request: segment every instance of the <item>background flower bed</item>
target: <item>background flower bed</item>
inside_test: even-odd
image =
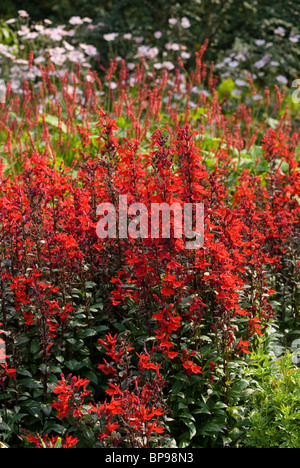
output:
[[[188,71],[181,60],[168,60],[160,69],[151,58],[135,58],[134,65],[116,58],[106,70],[96,68],[95,55],[84,54],[83,65],[68,59],[70,52],[85,53],[90,45],[71,32],[73,19],[67,29],[48,24],[48,36],[62,32],[60,42],[70,37],[77,41],[55,55],[54,48],[31,54],[18,43],[16,50],[5,49],[3,63],[7,71],[6,104],[1,107],[1,251],[1,337],[6,346],[6,364],[1,365],[1,439],[13,446],[110,447],[174,446],[187,447],[239,447],[265,444],[264,427],[270,427],[269,415],[273,410],[283,429],[275,443],[271,427],[269,445],[298,446],[297,438],[286,439],[298,422],[297,370],[290,355],[275,363],[297,336],[299,317],[299,148],[298,108],[280,88],[261,90],[247,73],[238,99],[234,95],[231,79],[220,81],[211,64],[205,60],[205,45],[195,54],[195,67]],[[95,234],[97,203],[117,200],[120,193],[137,202],[203,202],[205,206],[205,249],[188,253],[178,239],[99,240]],[[271,387],[275,389],[268,413],[261,411]],[[282,415],[278,400],[284,396],[288,387],[292,398],[284,402],[286,413]],[[17,71],[11,70],[14,59],[7,53],[22,61]],[[16,77],[20,85],[11,86]],[[22,21],[29,21],[22,11]]]
[[[215,62],[222,77],[241,78],[241,71],[245,70],[257,77],[261,85],[273,86],[277,81],[277,77],[284,77],[290,84],[297,77],[299,58],[299,32],[300,8],[298,4],[290,0],[284,2],[271,0],[250,2],[234,0],[223,2],[218,0],[192,1],[141,1],[126,0],[109,2],[96,0],[88,3],[82,0],[75,2],[22,2],[4,3],[1,12],[4,17],[0,31],[6,44],[10,41],[9,36],[14,27],[11,18],[18,19],[18,11],[27,11],[35,23],[42,23],[45,18],[52,21],[55,27],[68,26],[71,18],[72,28],[79,32],[83,43],[93,44],[99,52],[102,64],[107,67],[110,58],[119,56],[131,62],[140,47],[152,55],[156,53],[156,62],[161,63],[165,61],[171,62],[180,53],[190,69],[195,65],[192,51],[200,49],[206,39],[211,43],[206,58]],[[31,34],[35,36],[38,31],[34,28],[34,24],[30,23],[32,27]],[[34,36],[30,43],[31,48],[38,42]],[[57,38],[61,30],[52,35]],[[7,31],[7,19],[10,27]],[[92,22],[85,23],[85,18]]]

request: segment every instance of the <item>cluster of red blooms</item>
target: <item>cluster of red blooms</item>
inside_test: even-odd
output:
[[[77,378],[76,376],[68,375],[67,381],[62,373],[61,378],[63,379],[58,383],[53,391],[53,393],[58,395],[58,400],[51,405],[58,411],[57,417],[63,420],[70,416],[74,418],[82,418],[82,406],[84,402],[85,397],[91,394],[91,392],[86,390],[86,386],[89,384],[89,380],[85,379]]]
[[[207,385],[213,384],[215,367],[236,356],[250,353],[252,343],[263,333],[274,312],[270,304],[270,298],[282,280],[280,273],[283,269],[294,278],[299,278],[299,259],[300,191],[300,173],[296,153],[300,137],[299,131],[292,128],[285,113],[274,131],[251,127],[251,112],[242,104],[231,118],[223,112],[217,97],[212,67],[209,73],[202,59],[205,47],[197,54],[196,70],[185,84],[184,102],[189,102],[192,85],[201,86],[207,77],[212,94],[211,102],[200,92],[197,106],[205,110],[197,120],[188,105],[183,110],[170,92],[166,110],[168,120],[147,139],[153,124],[160,121],[169,78],[166,72],[152,80],[148,79],[143,63],[135,71],[136,99],[130,97],[128,71],[122,62],[118,88],[111,103],[115,115],[130,120],[128,131],[121,134],[115,119],[100,109],[96,129],[91,125],[101,101],[92,84],[102,85],[97,75],[90,71],[90,80],[83,81],[85,104],[80,107],[82,123],[79,128],[75,119],[79,74],[74,75],[72,96],[68,89],[68,76],[61,78],[62,92],[67,114],[64,121],[58,90],[51,80],[51,63],[42,69],[42,82],[37,99],[33,99],[29,84],[24,83],[23,98],[13,97],[8,89],[6,106],[1,116],[1,128],[7,135],[4,151],[13,174],[9,174],[0,160],[0,310],[8,348],[18,339],[18,344],[38,341],[38,357],[47,368],[59,351],[67,362],[70,357],[70,343],[75,343],[81,331],[90,331],[103,313],[114,323],[127,318],[134,321],[142,336],[152,338],[153,347],[143,354],[139,346],[137,373],[133,375],[128,367],[131,344],[119,345],[116,337],[109,334],[101,342],[108,357],[99,367],[109,379],[109,401],[91,406],[90,414],[100,420],[100,441],[104,443],[119,431],[126,434],[128,445],[141,434],[143,447],[153,434],[163,432],[158,420],[163,413],[160,390],[168,379],[168,369],[175,367],[189,376],[200,373]],[[205,204],[204,247],[197,250],[186,250],[184,231],[182,238],[175,238],[171,219],[171,238],[123,239],[99,239],[96,234],[97,206],[105,201],[117,205],[118,195],[127,195],[128,203],[139,202],[150,208],[153,203]],[[55,391],[59,398],[53,405],[61,419],[82,419],[89,380],[75,377],[65,379],[63,375]],[[1,363],[0,377],[14,377],[17,365],[29,366],[31,347],[23,355],[15,349],[13,369]],[[259,131],[264,133],[262,152],[249,170],[243,166],[243,151],[253,150]],[[212,340],[213,356],[203,357],[201,350],[203,333]],[[40,115],[38,100],[45,101],[48,94],[52,96],[49,113]],[[41,141],[32,137],[41,117],[44,126]],[[177,69],[171,91],[180,92],[181,76]],[[207,151],[206,133],[218,143]],[[60,158],[69,158],[72,152],[72,168],[67,168]],[[112,80],[116,65],[113,61],[106,78]],[[47,398],[47,371],[43,376],[45,402]],[[94,356],[94,346],[88,338],[84,343]],[[56,127],[57,141],[51,136],[48,125]],[[151,372],[151,382],[144,383],[142,375]],[[81,140],[76,139],[77,151],[69,147],[77,134]],[[98,302],[104,305],[102,312],[92,306]],[[26,114],[20,122],[12,116]],[[29,137],[23,140],[18,136],[24,133]],[[277,93],[278,103],[283,97]],[[258,168],[265,163],[263,172]]]
[[[137,372],[133,372],[130,364],[131,358],[130,353],[133,349],[131,345],[109,334],[103,340],[99,338],[98,342],[104,346],[106,355],[112,360],[108,363],[104,358],[103,363],[98,366],[105,374],[110,376],[109,387],[105,392],[111,397],[111,401],[98,405],[91,405],[89,412],[97,415],[98,420],[107,421],[106,429],[100,432],[100,441],[104,441],[107,437],[111,437],[112,433],[118,429],[121,433],[125,431],[125,437],[132,446],[148,447],[149,441],[154,434],[164,434],[164,427],[158,424],[158,418],[165,413],[159,405],[162,388],[164,384],[159,371],[159,365],[151,362],[149,354],[138,354]],[[113,445],[118,445],[120,434],[113,440]],[[117,417],[117,421],[112,420]]]
[[[72,436],[67,434],[65,440],[57,436],[53,436],[49,437],[47,434],[43,435],[36,434],[36,436],[29,434],[26,436],[26,440],[31,443],[35,445],[36,448],[72,448],[80,441]]]
[[[107,334],[105,340],[99,339],[99,343],[104,345],[106,354],[110,362],[103,358],[103,363],[98,366],[104,374],[110,377],[106,393],[111,399],[102,403],[88,403],[84,400],[92,393],[86,390],[89,380],[69,375],[66,380],[63,375],[53,391],[58,398],[51,406],[58,411],[57,417],[76,426],[87,422],[87,416],[90,415],[89,426],[100,427],[99,441],[105,448],[108,438],[110,446],[116,447],[123,444],[133,447],[148,447],[150,441],[154,434],[164,434],[164,427],[158,424],[158,418],[164,415],[164,410],[158,404],[164,383],[160,376],[159,366],[151,362],[149,356],[144,354],[138,355],[138,371],[133,373],[130,363],[131,359],[130,353],[133,349],[129,344],[117,339],[117,335]],[[155,370],[154,376],[150,373]],[[31,436],[32,441],[37,440]],[[149,370],[150,374],[144,375]]]

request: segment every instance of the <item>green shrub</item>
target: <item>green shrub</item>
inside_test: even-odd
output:
[[[257,383],[257,387],[248,400],[248,427],[245,436],[244,445],[248,447],[263,448],[300,448],[300,434],[299,430],[300,420],[300,369],[292,363],[292,354],[288,353],[277,360],[273,361],[264,354],[257,353],[253,358],[257,360],[252,364],[248,372],[251,377],[255,379]]]

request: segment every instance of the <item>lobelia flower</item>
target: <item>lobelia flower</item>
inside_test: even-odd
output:
[[[48,434],[39,435],[37,431],[35,436],[29,434],[25,437],[27,441],[34,444],[36,448],[55,448],[58,444],[59,448],[73,448],[80,440],[74,437],[66,434],[65,439],[58,436],[53,436],[49,437]]]

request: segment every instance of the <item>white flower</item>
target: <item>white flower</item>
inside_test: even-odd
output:
[[[274,34],[279,35],[283,37],[285,36],[286,30],[282,27],[278,27],[274,30]]]
[[[271,66],[278,67],[280,65],[279,62],[275,61],[271,61],[270,64]]]
[[[85,57],[83,53],[79,51],[75,50],[73,51],[72,51],[67,54],[67,58],[72,62],[76,63],[80,62],[84,62],[85,61]]]
[[[37,75],[36,74],[35,72],[31,71],[29,73],[28,71],[25,75],[25,76],[27,80],[31,80],[31,81],[35,79]]]
[[[171,49],[175,51],[181,50],[180,49],[180,45],[178,43],[174,43],[171,45]]]
[[[106,41],[111,42],[109,41],[114,41],[119,35],[119,33],[110,33],[108,34],[104,34],[103,37]]]
[[[241,52],[239,52],[236,56],[236,60],[239,60],[246,61],[246,59],[245,55]]]
[[[254,66],[258,69],[264,68],[269,62],[271,58],[270,54],[266,55],[260,60],[255,63]]]
[[[297,35],[297,36],[293,33],[292,33],[289,38],[290,42],[294,43],[298,43],[300,38],[300,35]]]
[[[134,37],[133,40],[137,43],[142,43],[144,39],[144,37],[142,36],[138,36],[140,37]]]
[[[51,39],[51,40],[56,41],[61,41],[63,37],[63,34],[61,33],[62,32],[56,29],[52,29],[54,30],[51,30],[49,35]]]
[[[263,96],[259,94],[255,94],[257,95],[252,96],[252,98],[254,101],[258,101],[264,98],[263,97]]]
[[[238,67],[239,63],[238,61],[231,61],[229,64],[229,65],[231,68],[235,68]]]
[[[73,46],[66,41],[64,39],[63,44],[66,50],[70,51],[74,50],[74,46]],[[82,46],[81,43],[80,46]]]
[[[191,25],[189,19],[186,17],[182,17],[181,20],[181,26],[185,29],[189,28]]]
[[[129,40],[133,39],[132,38],[132,34],[131,33],[127,33],[123,35],[124,39]]]
[[[129,85],[132,87],[134,87],[136,83],[136,82],[134,77],[130,77],[129,80]]]
[[[38,57],[34,59],[34,63],[39,64],[44,62],[45,61],[45,57],[44,57],[41,55],[39,56]]]
[[[154,63],[153,67],[156,69],[161,69],[162,67],[162,63],[157,62],[155,63]]]
[[[94,77],[91,75],[87,75],[85,78],[86,81],[92,83],[95,81]]]
[[[178,20],[175,18],[169,18],[168,20],[169,24],[174,25],[176,24]]]
[[[35,25],[36,32],[37,31],[39,32],[44,31],[44,29],[45,29],[43,25]]]
[[[145,56],[147,53],[149,49],[149,47],[147,46],[141,46],[139,47],[138,48],[138,55],[143,56]]]
[[[162,64],[163,67],[169,69],[167,70],[172,70],[176,67],[175,66],[172,62],[168,61],[164,61]]]
[[[21,84],[19,80],[12,79],[10,83],[11,85],[11,87],[14,92],[18,92],[20,89]]]
[[[51,25],[52,23],[52,21],[48,19],[44,19],[44,22],[47,24]]]
[[[184,59],[189,59],[191,56],[191,54],[187,52],[183,51],[182,53],[181,51],[181,57]]]
[[[276,77],[277,81],[282,84],[286,85],[288,84],[288,80],[285,76],[281,75],[280,75]]]
[[[62,66],[65,62],[67,58],[65,54],[65,49],[61,47],[56,47],[52,49],[48,49],[49,54],[52,61],[55,65]]]
[[[147,54],[147,56],[149,59],[153,59],[154,58],[158,55],[159,51],[157,47],[152,47],[154,48],[150,48]]]
[[[17,33],[19,36],[23,36],[27,35],[30,31],[30,29],[26,26],[22,25],[20,29]]]
[[[112,90],[116,89],[117,87],[117,83],[113,82],[109,82],[111,83],[106,83],[107,86]]]
[[[18,13],[20,17],[25,18],[29,17],[29,14],[24,10],[19,10]]]
[[[84,17],[82,20],[83,22],[87,23],[91,23],[94,21],[92,19],[88,17]]]
[[[87,55],[92,56],[96,56],[98,53],[97,49],[93,45],[81,44],[80,43],[80,47],[82,47]]]
[[[6,21],[7,24],[12,24],[16,22],[16,19],[14,18],[12,18]]]
[[[37,38],[39,34],[36,32],[29,32],[25,37],[24,35],[24,39],[35,39]]]
[[[154,36],[156,39],[160,39],[162,36],[162,32],[160,31],[156,31],[155,33],[154,31]]]
[[[16,59],[15,63],[16,62],[18,64],[23,65],[27,65],[28,63],[28,61],[23,59]]]
[[[73,25],[82,25],[83,23],[83,19],[82,21],[81,17],[77,16],[72,16],[69,21],[70,24]]]
[[[266,44],[266,41],[262,39],[263,40],[256,40],[255,42],[257,46],[262,46]]]
[[[235,79],[235,84],[238,86],[247,86],[247,84],[244,80],[238,79],[236,81]]]

